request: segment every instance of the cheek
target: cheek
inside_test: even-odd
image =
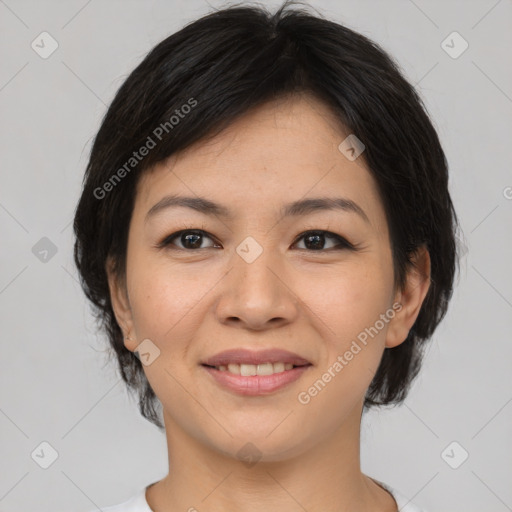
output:
[[[165,343],[170,339],[174,340],[176,332],[183,328],[190,313],[201,300],[208,289],[212,287],[214,279],[210,273],[198,272],[197,267],[192,264],[188,265],[171,263],[169,259],[151,254],[139,247],[134,247],[128,253],[130,257],[127,263],[128,287],[135,326],[138,337],[154,339],[158,343]]]
[[[389,301],[391,290],[390,276],[379,265],[371,266],[361,264],[336,272],[327,273],[323,279],[309,280],[307,286],[302,285],[300,289],[307,290],[307,294],[301,298],[309,305],[326,324],[327,339],[344,344],[348,338],[355,338],[364,329],[373,325],[390,306]]]
[[[159,350],[159,354],[150,365],[142,367],[146,376],[156,394],[166,407],[166,411],[186,410],[189,406],[190,397],[179,383],[184,381],[184,377],[191,368],[187,368],[190,342],[195,336],[200,323],[201,301],[213,284],[188,271],[184,271],[168,265],[164,267],[156,262],[147,261],[132,269],[130,285],[130,297],[136,334],[139,342],[145,339],[151,340]],[[187,389],[191,388],[189,382]]]
[[[361,264],[330,275],[330,279],[310,281],[308,286],[302,286],[302,290],[308,290],[307,295],[301,298],[317,316],[316,329],[322,337],[322,355],[318,372],[329,391],[322,391],[322,397],[318,401],[318,405],[342,398],[350,400],[360,399],[365,393],[379,365],[385,345],[386,332],[392,315],[385,316],[390,309],[389,299],[392,283],[390,274],[378,264],[373,265]]]
[[[380,271],[377,265],[370,271],[355,266],[349,271],[330,276],[330,280],[317,280],[314,285],[309,283],[307,296],[302,297],[304,301],[314,313],[317,320],[315,328],[321,337],[322,356],[317,371],[305,384],[298,402],[310,413],[308,417],[313,418],[323,414],[325,410],[334,411],[322,427],[328,431],[336,428],[354,406],[363,399],[379,365],[384,348],[385,335],[389,321],[382,321],[380,316],[389,310],[389,288],[390,282],[388,274]],[[313,420],[308,428],[315,428]]]

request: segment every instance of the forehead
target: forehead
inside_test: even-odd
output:
[[[181,193],[188,196],[194,195],[209,197],[217,202],[232,206],[236,215],[253,207],[260,211],[266,204],[274,213],[280,204],[309,196],[345,196],[357,202],[365,210],[374,210],[374,217],[381,217],[383,213],[375,182],[362,160],[349,161],[337,147],[350,134],[327,105],[312,96],[302,95],[282,98],[252,109],[215,136],[198,141],[183,151],[176,153],[143,174],[138,185],[136,204],[146,211],[167,193]]]
[[[214,166],[218,160],[224,163],[236,159],[239,163],[242,171],[245,162],[249,163],[255,159],[264,164],[273,160],[289,160],[291,165],[303,161],[304,157],[308,157],[308,163],[325,160],[348,134],[341,122],[326,104],[307,94],[282,97],[253,108],[234,121],[226,128],[215,136],[197,142],[186,149],[171,156],[166,162],[171,168],[184,160],[207,162]]]

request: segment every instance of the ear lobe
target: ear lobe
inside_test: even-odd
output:
[[[132,351],[136,349],[136,341],[131,339],[126,340],[126,336],[132,337],[133,330],[133,318],[128,296],[125,276],[121,277],[116,274],[114,265],[112,259],[108,257],[105,267],[107,275],[112,307],[118,324],[123,334],[125,347]]]
[[[430,256],[426,246],[422,246],[414,253],[411,266],[407,273],[405,285],[403,289],[398,291],[395,298],[396,302],[402,304],[402,308],[396,313],[394,318],[390,321],[386,335],[386,348],[392,348],[399,345],[405,341],[420,312],[422,305],[430,287],[431,281],[431,275]]]

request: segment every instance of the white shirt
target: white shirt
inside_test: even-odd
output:
[[[148,505],[145,495],[148,486],[140,490],[129,499],[120,504],[101,508],[103,512],[154,512]],[[428,512],[424,509],[421,509],[412,503],[403,495],[388,485],[374,479],[373,480],[392,494],[398,506],[399,512]],[[98,512],[96,510],[89,512]]]

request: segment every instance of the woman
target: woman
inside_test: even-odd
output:
[[[402,402],[419,370],[425,345],[446,312],[457,262],[455,240],[457,221],[448,189],[447,162],[436,133],[418,95],[385,52],[362,35],[285,3],[274,15],[258,7],[230,7],[200,18],[158,44],[124,82],[112,103],[95,138],[75,219],[75,259],[85,292],[102,322],[128,388],[138,393],[140,413],[166,433],[170,473],[120,505],[102,509],[111,512],[182,510],[239,511],[281,510],[387,512],[420,510],[398,491],[360,472],[360,425],[362,413],[372,407]]]

